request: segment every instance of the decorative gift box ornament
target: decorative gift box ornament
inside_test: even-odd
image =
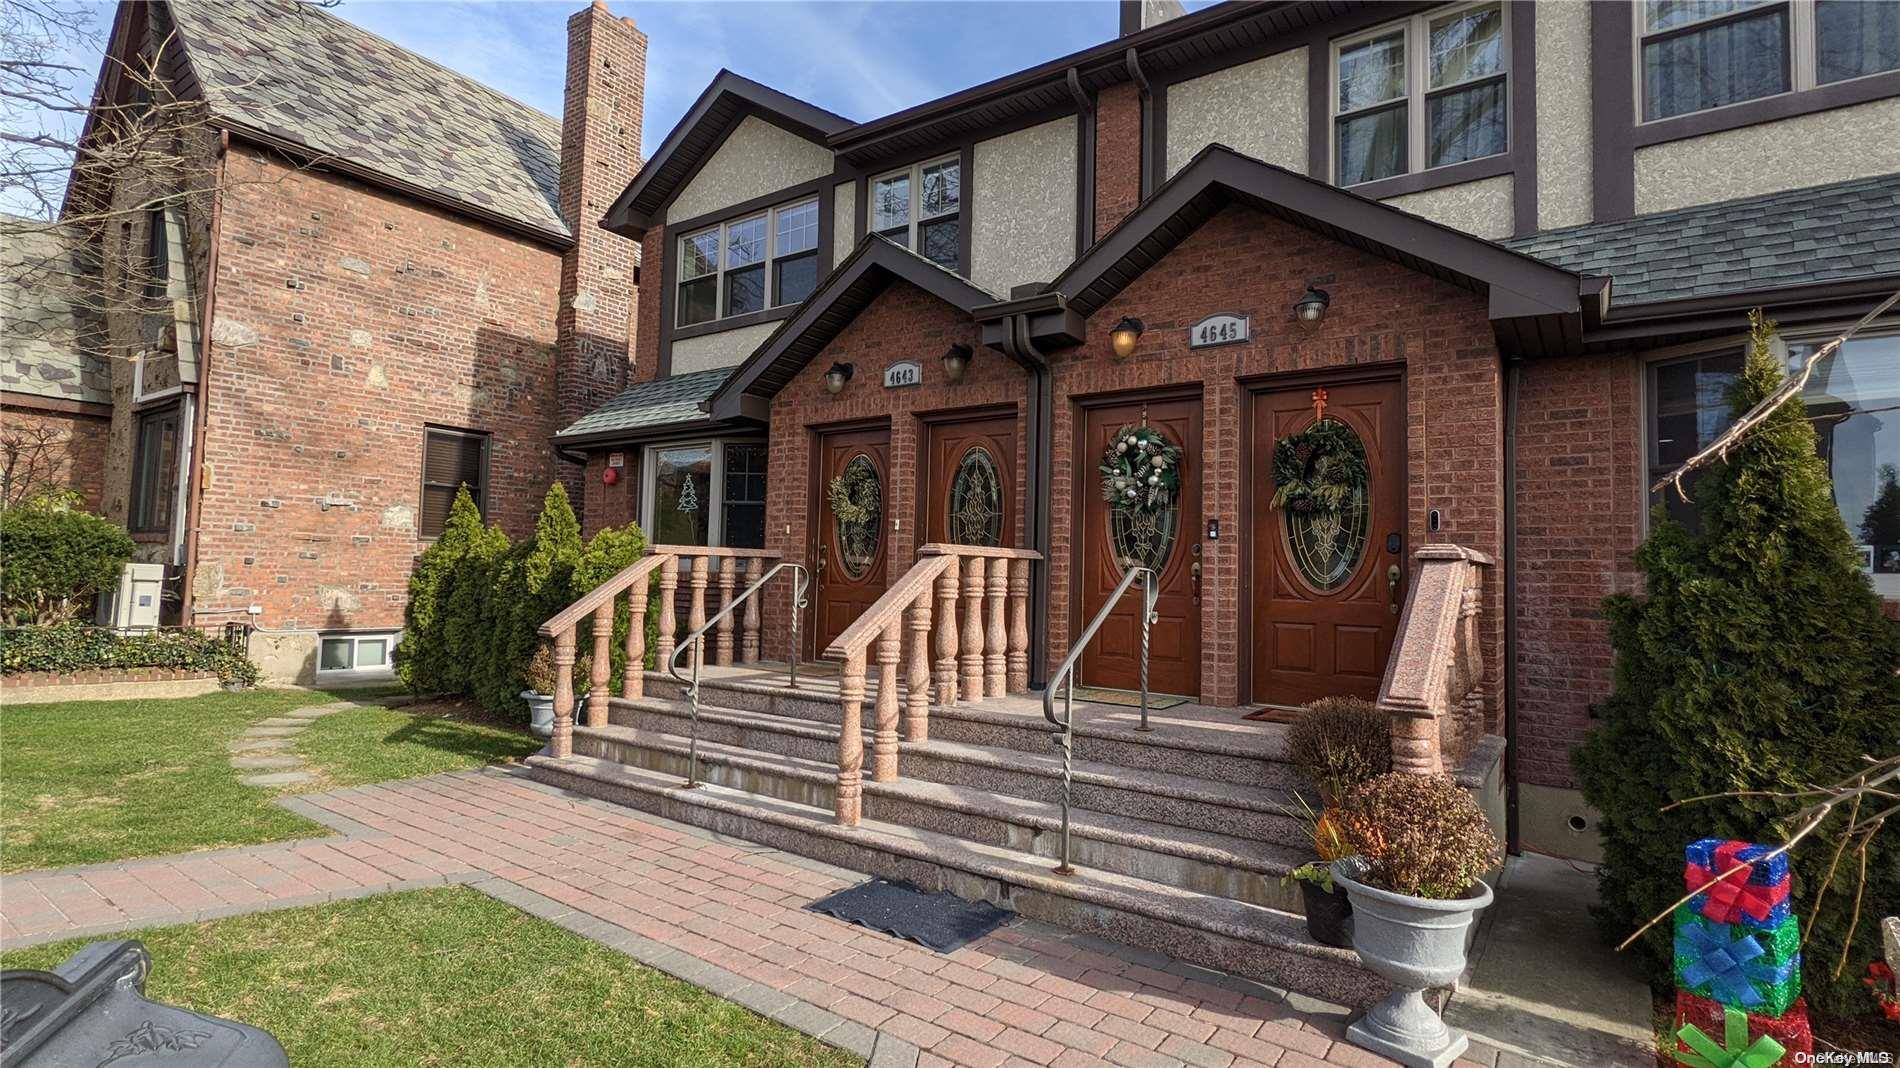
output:
[[[1785,854],[1772,855],[1769,847],[1740,841],[1706,838],[1692,843],[1686,848],[1685,885],[1697,895],[1690,901],[1695,909],[1710,920],[1765,929],[1776,928],[1790,917],[1791,878]],[[1740,863],[1746,867],[1722,878]]]
[[[1683,991],[1733,1007],[1772,1016],[1781,1016],[1801,994],[1799,921],[1792,917],[1770,930],[1712,921],[1686,904],[1675,911],[1674,971],[1677,984]]]
[[[1798,998],[1782,1016],[1773,1017],[1738,1009],[1679,990],[1675,1020],[1677,1064],[1690,1068],[1768,1068],[1812,1063],[1813,1041],[1805,1001]]]

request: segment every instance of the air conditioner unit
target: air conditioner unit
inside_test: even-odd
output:
[[[165,564],[132,562],[126,565],[115,590],[102,593],[99,598],[96,623],[120,631],[150,630],[159,627]]]

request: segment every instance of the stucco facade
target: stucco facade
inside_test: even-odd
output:
[[[666,220],[676,222],[690,219],[830,174],[833,168],[831,153],[825,148],[754,115],[743,119],[667,209]]]
[[[1384,202],[1433,221],[1488,239],[1508,237],[1515,231],[1514,202],[1515,178],[1511,175],[1500,176],[1393,197]]]
[[[1308,49],[1295,48],[1173,84],[1167,88],[1166,176],[1173,176],[1207,144],[1221,143],[1264,161],[1301,171],[1307,167]]]
[[[982,288],[1006,296],[1013,286],[1052,280],[1074,257],[1076,227],[1077,119],[1066,117],[975,144],[971,199],[972,221],[970,279]]]
[[[1893,98],[1639,148],[1635,154],[1636,212],[1647,213],[1722,201],[1900,171],[1900,98]]]

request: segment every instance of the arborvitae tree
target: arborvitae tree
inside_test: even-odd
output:
[[[1605,607],[1617,661],[1614,693],[1596,710],[1601,723],[1574,757],[1584,797],[1602,813],[1601,923],[1618,942],[1683,894],[1683,847],[1707,835],[1775,843],[1788,833],[1778,822],[1802,802],[1761,796],[1721,798],[1662,811],[1672,801],[1734,791],[1784,791],[1833,782],[1856,771],[1863,755],[1887,755],[1900,746],[1900,625],[1888,620],[1860,565],[1860,554],[1836,508],[1812,429],[1798,403],[1791,401],[1742,438],[1696,485],[1702,532],[1693,535],[1656,508],[1649,537],[1637,553],[1647,593],[1609,597]],[[1803,983],[1811,1003],[1827,1012],[1864,1012],[1867,1000],[1859,980],[1879,951],[1878,918],[1900,911],[1900,834],[1887,834],[1869,851],[1865,895],[1845,967],[1835,974],[1855,904],[1858,862],[1845,858],[1815,922],[1808,915],[1827,876],[1834,843],[1824,828],[1793,851],[1794,907],[1805,932]],[[1727,397],[1735,415],[1747,410],[1781,385],[1784,371],[1768,350],[1774,327],[1758,318],[1744,370]],[[1669,975],[1671,928],[1664,922],[1640,942],[1661,983]]]
[[[1863,513],[1860,534],[1861,540],[1868,545],[1882,546],[1900,544],[1900,469],[1893,464],[1882,464],[1879,469],[1880,488],[1876,498]]]
[[[603,529],[590,539],[572,575],[571,594],[576,599],[610,579],[645,554],[648,540],[639,525],[631,523],[623,527]],[[631,615],[625,594],[614,598],[615,627],[611,643],[612,654],[610,686],[618,694],[627,668],[625,646]],[[653,661],[653,651],[657,636],[658,584],[656,575],[648,581],[648,604],[645,619],[645,662],[634,670],[642,670]],[[583,628],[585,633],[577,636],[585,648],[591,648],[591,625]]]
[[[408,599],[404,614],[404,639],[395,651],[394,662],[398,677],[412,693],[452,692],[461,689],[447,678],[454,665],[446,652],[446,624],[454,576],[471,546],[483,536],[482,518],[465,484],[458,490],[441,536],[418,556],[408,584]]]
[[[525,688],[525,668],[537,648],[539,626],[572,602],[572,576],[584,550],[579,525],[564,486],[556,481],[547,492],[532,538],[502,555],[489,582],[492,602],[484,605],[490,639],[475,688],[482,705],[496,711],[520,707],[519,692]]]

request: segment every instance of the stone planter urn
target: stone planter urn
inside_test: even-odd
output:
[[[1423,990],[1454,984],[1465,968],[1466,933],[1477,913],[1491,903],[1494,893],[1480,880],[1462,898],[1450,900],[1420,898],[1379,889],[1358,881],[1364,874],[1363,862],[1351,856],[1335,862],[1332,875],[1351,901],[1353,917],[1352,946],[1366,964],[1395,988],[1347,1030],[1351,1042],[1415,1068],[1445,1068],[1467,1050],[1469,1037],[1449,1028],[1423,998]]]
[[[530,715],[530,729],[537,735],[544,738],[551,737],[554,717],[554,700],[552,695],[539,693],[532,690],[524,690],[519,694],[528,704]]]

